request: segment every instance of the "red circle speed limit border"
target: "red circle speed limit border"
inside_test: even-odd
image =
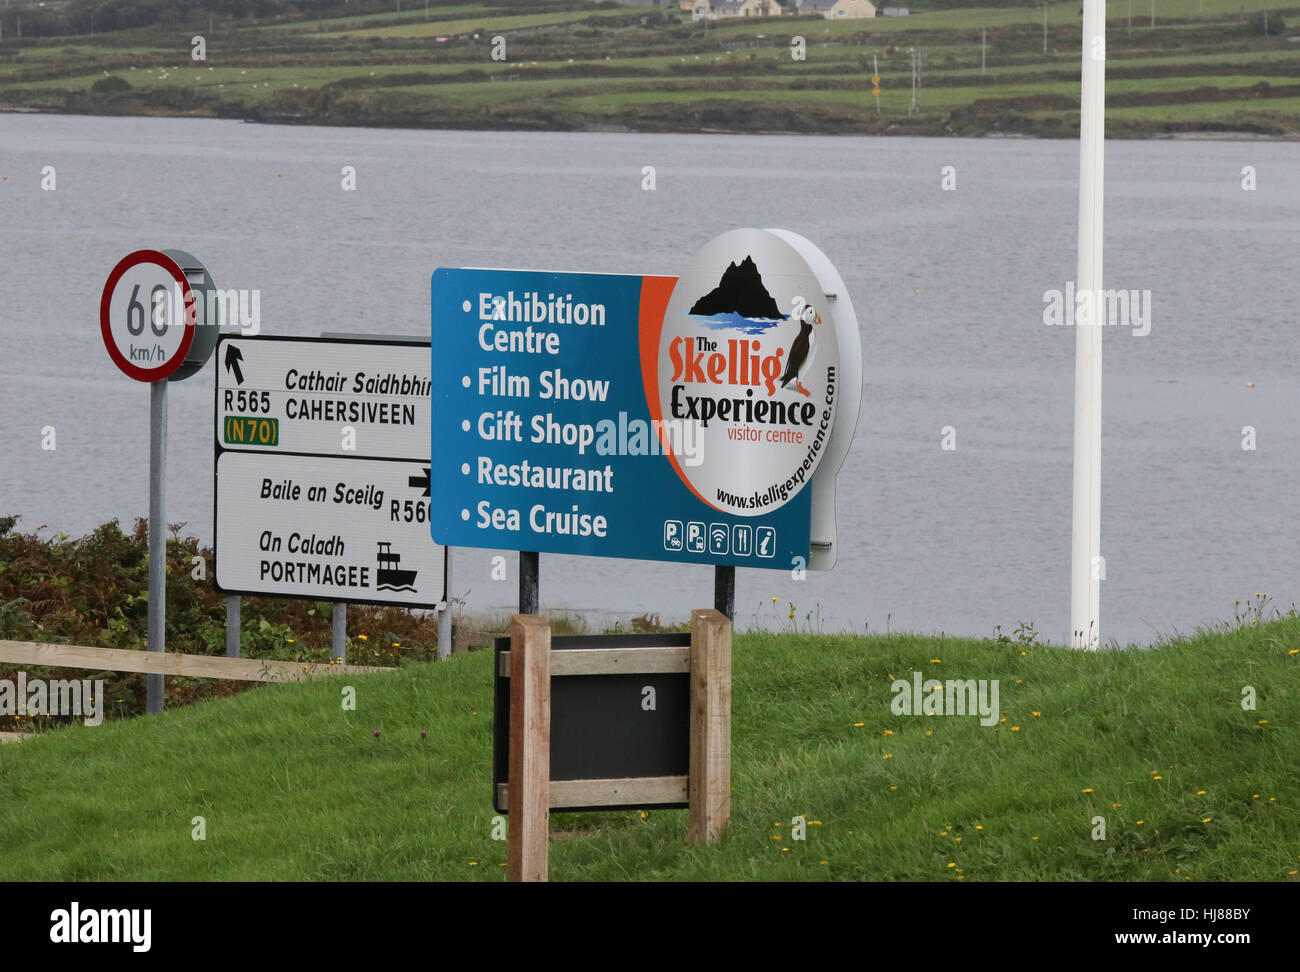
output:
[[[142,249],[129,254],[116,265],[107,279],[100,301],[101,333],[109,355],[120,370],[130,378],[144,382],[163,381],[182,365],[193,343],[196,318],[193,292],[180,267],[169,257],[158,250]],[[184,309],[184,322],[178,337],[173,322],[176,303],[164,304],[171,313],[164,314],[160,324],[158,292],[166,299],[171,282],[175,284],[173,292]],[[139,294],[143,285],[148,289],[144,298]]]

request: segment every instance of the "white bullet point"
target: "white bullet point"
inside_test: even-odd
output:
[[[467,375],[462,377],[462,386],[465,388],[469,388],[471,385],[471,378]]]
[[[463,521],[467,521],[470,517],[470,511],[467,509],[462,509],[461,513],[461,517]]]
[[[471,425],[470,421],[467,419],[462,421],[462,430],[468,432],[470,429]]]
[[[462,302],[462,310],[467,313],[470,312],[472,305],[470,301],[467,299]]]
[[[462,474],[467,475],[470,473],[471,468],[469,463],[462,463],[461,470]]]

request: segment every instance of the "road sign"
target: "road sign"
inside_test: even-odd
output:
[[[182,366],[194,340],[196,321],[193,292],[182,268],[168,255],[158,250],[141,249],[123,258],[110,273],[101,296],[100,309],[101,334],[110,357],[123,373],[139,382],[162,381]]]
[[[851,439],[860,388],[860,363],[851,363],[854,384],[842,387],[839,347],[851,319],[851,353],[858,355],[856,323],[842,287],[829,288],[810,266],[802,238],[776,231],[738,230],[720,236],[701,249],[681,277],[439,269],[432,279],[433,387],[434,539],[454,545],[789,569],[809,565],[812,481],[836,434],[835,415],[850,402],[845,430]],[[828,471],[830,487],[842,454]]]
[[[100,298],[100,334],[111,359],[128,377],[150,384],[148,651],[165,652],[165,600],[166,588],[165,453],[168,380],[183,380],[201,369],[212,352],[216,337],[216,320],[210,328],[193,288],[205,295],[214,287],[204,267],[186,251],[143,249],[127,255],[111,270]],[[147,677],[146,710],[150,715],[163,711],[163,675],[152,674]]]
[[[443,601],[443,550],[429,541],[429,359],[427,343],[301,338],[226,338],[219,340],[215,414],[215,487],[216,587],[224,593],[274,595],[432,608]]]
[[[647,674],[600,674],[552,677],[550,705],[550,780],[623,780],[685,776],[690,771],[690,676],[688,671]],[[502,675],[500,657],[512,647],[510,637],[495,638],[493,741],[493,803],[498,812],[508,811],[502,798],[509,775],[510,679]],[[690,647],[690,633],[602,636],[551,636],[552,651]],[[629,803],[598,806],[551,806],[553,812],[614,809]],[[687,802],[637,802],[633,805],[644,808],[678,808],[687,806]]]
[[[430,541],[428,529],[429,464],[421,461],[373,460],[225,451],[216,458],[216,584],[225,593],[263,594],[368,603],[434,607],[442,598],[442,550]]]
[[[220,447],[360,458],[373,457],[412,459],[428,457],[430,444],[428,344],[421,343],[373,343],[339,339],[240,337],[221,337],[218,350],[217,407],[217,440]]]

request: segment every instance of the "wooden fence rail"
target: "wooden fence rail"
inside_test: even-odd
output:
[[[304,681],[321,675],[338,674],[361,674],[396,670],[389,668],[242,658],[106,648],[60,644],[0,640],[0,663],[63,668],[70,668],[265,682]]]

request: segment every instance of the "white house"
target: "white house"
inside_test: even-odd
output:
[[[876,17],[876,6],[869,0],[799,0],[798,13],[819,13],[827,19],[837,20],[842,19],[863,19]]]
[[[697,21],[704,19],[713,20],[750,17],[780,16],[782,12],[781,4],[775,0],[695,0],[692,11],[692,19]]]

